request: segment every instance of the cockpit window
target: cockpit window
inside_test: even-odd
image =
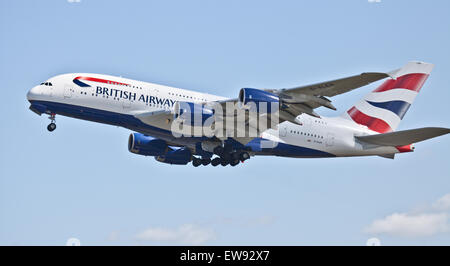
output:
[[[52,86],[52,83],[48,82],[44,82],[46,83],[42,83],[39,85]]]

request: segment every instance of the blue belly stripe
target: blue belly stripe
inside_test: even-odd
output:
[[[322,151],[294,145],[283,143],[276,143],[274,147],[270,148],[261,148],[261,142],[268,140],[261,138],[255,138],[246,145],[246,146],[251,148],[256,154],[263,155],[272,155],[285,157],[308,158],[317,158],[332,157],[336,157],[336,155]]]
[[[68,104],[46,101],[31,101],[31,104],[37,104],[42,106],[46,106],[48,111],[56,114],[79,119],[100,123],[123,127],[138,132],[168,141],[175,141],[183,145],[194,144],[197,142],[207,139],[206,137],[184,137],[178,138],[174,137],[170,131],[148,125],[144,123],[132,115],[129,115],[92,108]]]
[[[46,101],[29,101],[32,104],[46,107],[48,111],[61,115],[74,118],[106,124],[124,127],[136,132],[138,132],[181,145],[195,144],[208,139],[207,137],[184,137],[178,138],[174,137],[170,131],[151,126],[144,123],[132,115],[124,114],[75,105]],[[260,143],[266,139],[256,138],[245,145],[258,155],[272,155],[290,157],[317,158],[324,157],[336,157],[335,155],[325,152],[317,150],[288,144],[282,143],[278,143],[270,148],[262,148]]]

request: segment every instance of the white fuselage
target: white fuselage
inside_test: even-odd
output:
[[[180,101],[199,103],[226,100],[226,98],[209,94],[192,91],[107,75],[80,73],[55,76],[44,83],[31,89],[27,96],[28,100],[33,103],[47,103],[58,104],[56,108],[67,106],[81,107],[78,113],[70,113],[65,109],[61,109],[61,114],[78,118],[110,124],[117,124],[135,130],[137,126],[127,124],[128,120],[114,121],[109,122],[102,119],[101,115],[112,114],[131,116],[146,112],[171,111],[175,103]],[[286,122],[279,124],[278,130],[270,129],[264,132],[260,137],[274,142],[296,147],[300,147],[330,154],[334,156],[357,156],[394,154],[400,151],[394,147],[386,147],[362,145],[355,140],[354,136],[369,135],[378,133],[343,117],[326,117],[316,118],[303,113],[298,118],[302,125]],[[293,153],[285,156],[294,157],[312,157],[307,155]],[[167,129],[167,125],[161,122],[160,129]],[[93,112],[90,117],[84,118],[87,112]],[[176,145],[173,138],[165,139]],[[164,138],[163,134],[156,137]]]

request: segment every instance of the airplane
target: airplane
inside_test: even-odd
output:
[[[73,73],[54,76],[28,91],[27,98],[30,104],[29,109],[39,115],[46,114],[52,122],[46,128],[51,132],[56,129],[55,118],[59,115],[127,128],[133,131],[128,138],[128,150],[135,154],[154,157],[159,162],[177,165],[188,165],[191,161],[193,166],[208,165],[236,166],[254,156],[277,156],[299,158],[319,158],[365,156],[378,156],[393,159],[396,154],[414,151],[415,143],[450,133],[450,128],[432,127],[395,131],[433,69],[434,64],[412,61],[401,68],[388,72],[368,72],[348,77],[294,88],[266,89],[242,88],[237,98],[228,98],[109,75],[84,73]],[[343,114],[332,117],[321,116],[314,110],[320,107],[336,110],[329,98],[367,85],[386,78],[382,84]],[[185,125],[191,131],[209,119],[210,135],[203,132],[196,135],[183,134],[173,129]],[[224,123],[233,119],[243,122],[244,127],[239,130],[231,123]],[[270,126],[258,127],[259,120],[269,122]],[[225,114],[216,112],[216,107],[223,107]]]

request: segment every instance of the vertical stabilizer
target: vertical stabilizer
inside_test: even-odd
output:
[[[387,80],[380,86],[351,108],[343,115],[345,118],[350,119],[359,124],[367,126],[371,130],[381,133],[391,132],[395,130],[404,116],[430,74],[434,66],[433,64],[418,62],[409,62],[403,67],[397,70],[390,72],[391,79]]]

